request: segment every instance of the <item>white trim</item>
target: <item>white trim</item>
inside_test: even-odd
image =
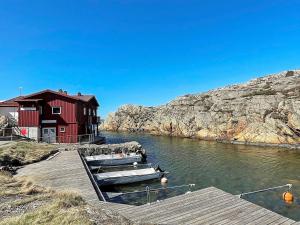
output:
[[[60,115],[61,113],[61,108],[63,107],[57,106],[53,106],[52,109],[52,114],[56,114]],[[54,113],[53,110],[55,108],[59,108],[60,110],[60,112],[58,113]]]
[[[42,120],[42,123],[45,124],[57,123],[57,120]]]
[[[21,107],[20,110],[23,111],[36,111],[36,107]]]
[[[60,133],[65,133],[66,132],[66,128],[64,127],[60,127],[60,130],[59,128]],[[62,130],[63,128],[63,132]]]

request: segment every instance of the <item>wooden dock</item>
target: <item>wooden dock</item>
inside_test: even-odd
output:
[[[29,165],[19,170],[17,176],[31,176],[38,184],[51,187],[58,190],[64,189],[77,191],[90,204],[114,210],[129,219],[138,223],[169,224],[263,224],[279,224],[286,225],[291,224],[296,225],[300,225],[294,221],[278,214],[235,196],[213,187],[211,187],[183,195],[170,198],[160,202],[155,202],[150,205],[136,206],[105,202],[101,202],[94,188],[77,151],[64,151],[52,159]]]
[[[98,197],[92,184],[89,178],[82,162],[77,151],[62,151],[56,156],[49,160],[45,160],[40,162],[28,165],[23,168],[18,170],[18,174],[15,176],[29,176],[38,184],[42,186],[50,187],[56,190],[71,190],[77,192],[89,203],[94,205],[99,203]]]
[[[141,223],[148,222],[162,224],[287,224],[295,224],[295,221],[289,219],[252,203],[213,187],[210,187],[187,194],[170,198],[160,202],[149,205],[140,206],[136,209],[131,210],[125,209],[119,211],[128,218]]]

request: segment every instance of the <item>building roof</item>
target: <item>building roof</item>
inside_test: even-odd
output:
[[[37,99],[33,98],[34,96],[45,93],[49,92],[50,93],[65,97],[75,100],[84,102],[88,102],[94,99],[98,107],[99,105],[94,95],[68,95],[67,93],[54,91],[52,90],[47,89],[45,90],[28,95],[24,96],[21,96],[14,98],[1,102],[0,103],[0,107],[18,107],[18,102],[33,101],[40,101],[43,99]]]
[[[21,99],[24,97],[20,96],[18,97],[17,97],[4,101],[0,102],[0,107],[18,107],[18,103],[16,101]]]
[[[15,102],[38,102],[44,100],[42,99],[26,99],[22,98],[22,99],[15,100]]]
[[[95,96],[93,95],[85,95],[79,94],[81,95],[72,95],[72,97],[74,97],[84,102],[89,102],[94,99],[95,102],[98,107],[99,105],[99,104]]]
[[[91,100],[91,99],[95,97],[94,95],[72,95],[72,97],[74,97],[83,101],[87,102]]]

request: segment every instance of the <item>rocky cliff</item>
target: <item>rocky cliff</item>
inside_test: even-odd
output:
[[[156,107],[147,107],[131,105],[125,105],[119,108],[117,112],[110,114],[102,126],[103,129],[114,131],[143,131],[158,135],[167,135],[207,139],[253,143],[288,144],[296,144],[300,143],[300,70],[284,72],[255,79],[243,84],[233,85],[199,94],[191,94],[179,97],[165,105]]]

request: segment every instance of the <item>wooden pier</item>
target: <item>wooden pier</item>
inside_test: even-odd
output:
[[[51,187],[58,190],[64,189],[78,191],[89,204],[114,210],[129,219],[138,223],[169,224],[261,224],[300,225],[299,223],[266,209],[233,195],[225,192],[214,187],[207,188],[167,199],[160,202],[156,202],[149,205],[135,206],[105,202],[101,202],[94,188],[85,168],[77,151],[63,151],[52,159],[29,165],[19,170],[17,176],[30,176],[34,178],[34,181],[41,185]]]
[[[92,184],[89,178],[79,155],[77,151],[61,151],[60,153],[51,159],[28,165],[23,168],[18,170],[17,177],[24,176],[30,176],[34,182],[42,186],[50,187],[56,190],[65,190],[78,192],[87,202],[94,205],[99,203],[98,197]]]
[[[138,206],[138,209],[131,210],[125,209],[119,211],[129,218],[140,223],[149,222],[159,224],[287,224],[293,224],[296,222],[289,219],[238,197],[225,192],[214,187],[210,187],[187,194],[170,198],[158,203],[153,203],[150,205]]]

